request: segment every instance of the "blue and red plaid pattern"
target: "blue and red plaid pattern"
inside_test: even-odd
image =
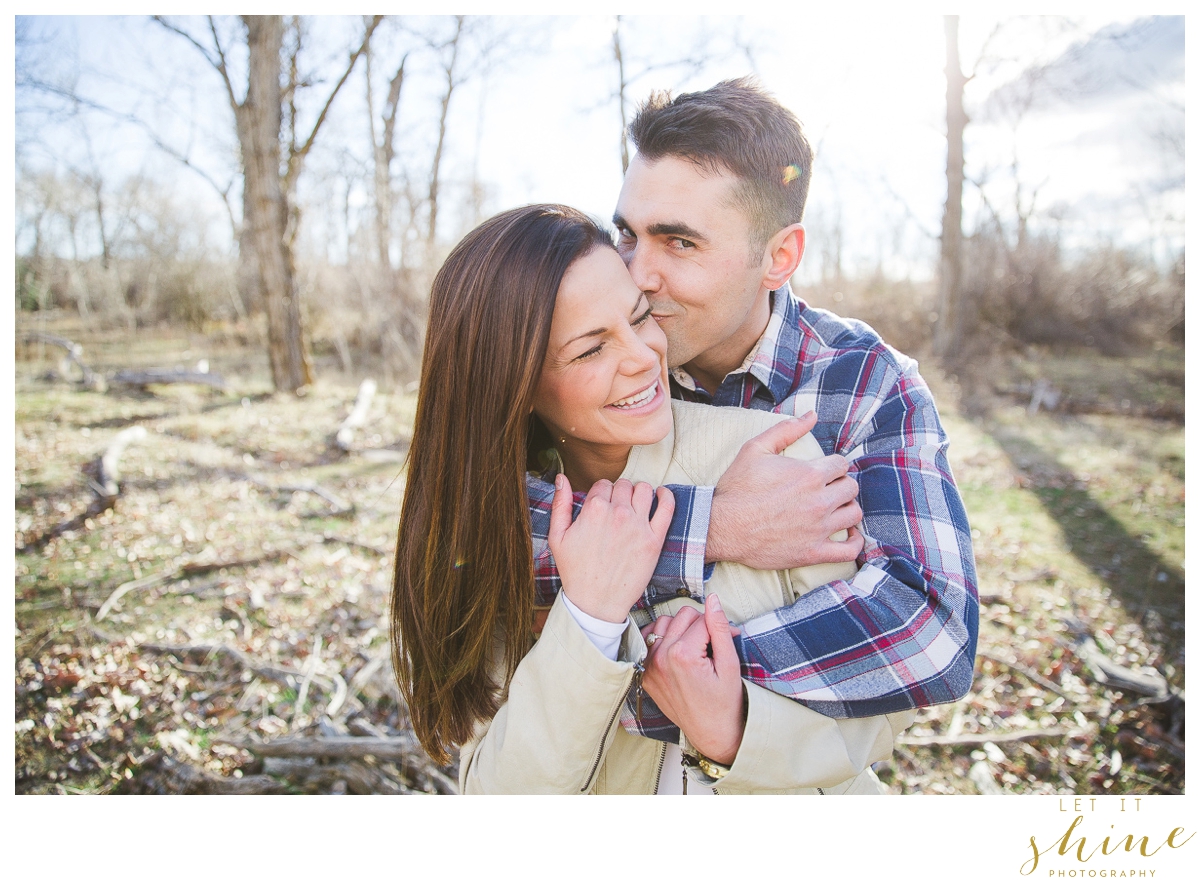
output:
[[[915,361],[888,347],[869,326],[806,305],[785,286],[774,294],[770,321],[756,348],[710,397],[681,369],[672,371],[673,394],[689,400],[792,414],[816,411],[819,420],[812,433],[827,454],[843,454],[859,484],[865,542],[856,577],[816,588],[790,606],[740,624],[743,633],[735,638],[745,678],[832,717],[863,717],[953,701],[965,695],[971,684],[978,629],[978,601],[969,523],[946,456],[948,442],[932,398]],[[703,600],[704,560],[712,487],[671,486],[676,498],[676,513],[653,580],[639,606],[646,607],[683,592]],[[539,604],[553,599],[559,583],[546,539],[553,486],[529,478]],[[644,699],[642,732],[655,736],[661,718],[648,699]],[[622,721],[635,727],[628,706]]]

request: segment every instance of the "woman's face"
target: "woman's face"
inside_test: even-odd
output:
[[[560,285],[553,315],[549,343],[535,397],[534,409],[556,440],[566,438],[559,446],[568,456],[627,453],[629,446],[656,443],[669,433],[672,422],[668,393],[666,338],[651,315],[648,300],[632,281],[617,252],[602,246],[571,264]]]

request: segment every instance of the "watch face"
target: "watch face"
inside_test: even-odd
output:
[[[699,763],[700,769],[707,775],[715,779],[719,779],[725,776],[728,772],[729,768],[723,765],[717,764],[705,758],[700,758]]]

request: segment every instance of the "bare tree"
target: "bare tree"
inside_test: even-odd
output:
[[[696,32],[692,47],[676,58],[660,58],[657,51],[654,56],[656,60],[637,63],[636,53],[629,51],[629,23],[622,15],[616,15],[613,20],[612,35],[612,59],[616,66],[616,88],[615,95],[621,120],[620,153],[623,174],[628,169],[629,153],[627,134],[631,98],[634,86],[648,75],[670,72],[677,84],[682,83],[715,62],[739,55],[753,68],[756,49],[752,41],[743,38],[739,30],[718,35],[711,33],[703,26]]]
[[[959,350],[964,327],[962,293],[962,198],[964,175],[964,131],[967,121],[963,99],[967,80],[962,71],[958,48],[958,16],[948,14],[944,19],[946,54],[946,95],[947,163],[946,167],[947,195],[943,214],[939,279],[938,316],[934,337],[934,352],[943,357]]]
[[[620,150],[623,174],[628,170],[629,158],[627,130],[628,126],[627,111],[627,99],[626,95],[628,84],[620,35],[621,15],[615,17],[613,32],[613,52],[618,74],[617,98],[621,121],[621,129]]]
[[[377,137],[371,70],[373,54],[368,40],[364,45],[364,62],[366,66],[366,79],[368,114],[373,149],[375,210],[374,214],[375,236],[379,265],[389,273],[392,267],[390,252],[392,215],[394,204],[391,173],[391,166],[395,156],[395,134],[399,103],[409,56],[407,52],[402,55],[395,72],[390,78],[381,114],[381,131]]]
[[[303,28],[295,17],[286,22],[282,16],[245,16],[241,17],[249,57],[246,88],[240,101],[229,71],[227,52],[213,18],[208,18],[211,46],[162,18],[157,20],[197,48],[222,79],[235,121],[243,171],[243,225],[239,251],[243,264],[252,263],[250,270],[266,308],[268,324],[268,351],[273,383],[277,390],[294,392],[312,382],[311,363],[306,346],[295,271],[293,248],[299,219],[295,191],[299,175],[332,104],[351,72],[381,17],[377,16],[367,21],[363,42],[351,52],[342,74],[330,92],[307,136],[298,129],[296,98],[302,83],[298,60],[303,44]],[[286,55],[286,82],[284,78],[285,33],[291,32]]]
[[[441,64],[444,77],[444,86],[441,99],[436,145],[429,175],[426,242],[427,250],[427,266],[433,266],[436,250],[436,237],[439,201],[440,174],[446,136],[449,107],[454,92],[463,79],[457,70],[466,16],[455,16],[454,32],[449,38],[436,47],[441,55]]]

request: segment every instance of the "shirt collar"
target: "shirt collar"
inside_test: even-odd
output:
[[[799,313],[801,306],[786,282],[782,287],[771,293],[772,308],[766,329],[740,366],[726,376],[722,383],[722,388],[730,383],[740,381],[740,377],[747,374],[755,378],[770,395],[775,405],[779,405],[790,394],[798,365],[797,357],[800,347]],[[678,384],[689,391],[707,396],[683,367],[676,367],[670,372]]]

